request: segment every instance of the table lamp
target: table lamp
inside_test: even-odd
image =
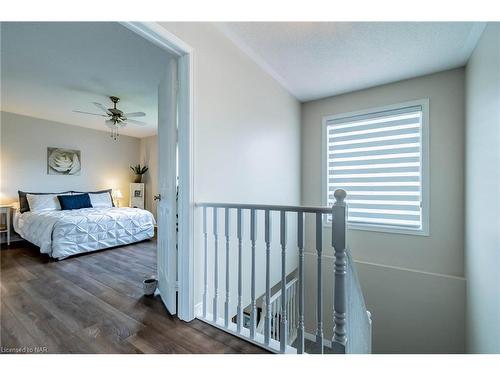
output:
[[[116,203],[116,206],[119,207],[120,207],[120,199],[123,198],[123,195],[119,189],[114,189],[112,195],[113,199]]]

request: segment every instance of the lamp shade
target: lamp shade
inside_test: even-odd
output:
[[[113,196],[115,199],[119,199],[123,198],[123,196],[122,192],[118,189],[114,190],[113,191]]]

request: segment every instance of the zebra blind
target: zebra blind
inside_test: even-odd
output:
[[[333,192],[339,188],[346,190],[348,207],[348,223],[420,230],[422,225],[422,107],[420,105],[350,117],[326,119],[327,149],[327,197],[329,206],[334,204]]]

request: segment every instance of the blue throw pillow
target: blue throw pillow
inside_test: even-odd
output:
[[[86,194],[68,195],[58,195],[57,197],[60,203],[62,210],[69,210],[85,208],[90,208],[92,207],[89,194],[85,193]]]

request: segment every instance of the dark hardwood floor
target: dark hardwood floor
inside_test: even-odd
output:
[[[154,275],[156,270],[156,241],[149,241],[74,257],[61,261],[51,260],[48,256],[40,254],[38,248],[24,241],[16,243],[0,251],[0,350],[5,353],[17,348],[30,352],[68,353],[268,353],[262,349],[197,320],[187,323],[169,314],[158,297],[146,297],[142,295],[142,281],[145,277]]]

